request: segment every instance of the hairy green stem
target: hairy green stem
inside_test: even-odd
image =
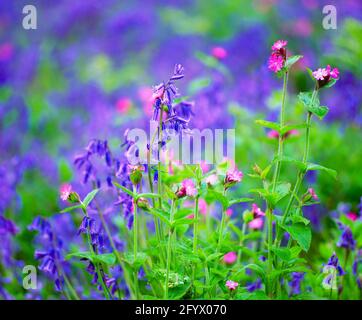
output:
[[[137,205],[134,200],[134,206],[133,204],[134,212],[133,231],[133,243],[134,263],[134,290],[135,298],[138,299],[139,297],[138,278],[138,271],[135,267],[136,262],[138,254],[138,222]],[[136,186],[133,186],[133,192],[137,194],[137,190]]]
[[[272,190],[272,192],[275,192],[275,190],[277,183],[278,182],[281,168],[281,159],[283,155],[283,151],[284,135],[279,132],[278,149],[277,157],[277,161],[273,177]],[[282,103],[281,107],[280,116],[280,127],[281,131],[284,127],[285,117],[285,104],[287,91],[288,73],[289,72],[284,72],[283,88]]]
[[[165,289],[165,294],[164,298],[168,300],[169,281],[170,268],[171,260],[171,248],[172,242],[173,228],[172,224],[173,222],[174,212],[175,200],[172,200],[170,216],[170,221],[171,225],[169,229],[168,239],[167,252],[167,259],[166,270]]]
[[[216,252],[220,252],[221,244],[223,235],[225,220],[226,213],[224,209],[222,211],[221,223],[219,229],[219,234],[218,239],[217,248]],[[226,189],[224,189],[223,194],[225,197],[226,193]]]

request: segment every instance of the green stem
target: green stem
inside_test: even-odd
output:
[[[272,233],[273,232],[272,227],[272,209],[270,208],[268,208],[266,213],[267,217],[268,225],[267,229],[268,235],[268,272],[269,276],[268,287],[268,293],[271,298],[272,298],[273,294],[272,289],[272,283],[270,275],[271,275],[273,268],[272,250],[271,250],[273,238]]]
[[[138,279],[138,271],[135,267],[136,261],[137,261],[138,251],[138,222],[137,205],[134,200],[134,206],[133,204],[134,212],[133,231],[133,242],[134,262],[134,290],[135,297],[137,300],[139,296]],[[136,186],[133,186],[133,192],[137,194],[137,190]]]
[[[158,138],[158,148],[159,152],[158,167],[158,185],[157,183],[158,189],[158,194],[161,196],[157,199],[159,199],[159,208],[163,209],[162,208],[162,199],[161,197],[162,193],[162,189],[161,164],[161,160],[162,142],[162,138],[163,132],[162,128],[163,124],[163,106],[161,106],[161,110],[159,119]]]
[[[285,211],[282,218],[282,225],[285,224],[285,223],[293,204],[295,196],[297,196],[300,187],[303,181],[305,173],[305,169],[303,168],[304,169],[300,169],[298,173],[296,182],[290,197]],[[306,123],[306,140],[303,157],[302,161],[305,166],[306,166],[309,153],[310,141],[310,132],[312,113],[308,112]],[[281,239],[282,235],[282,229],[278,228],[276,240],[276,246],[280,246]],[[314,100],[315,95],[313,93],[312,100],[313,102]]]
[[[222,211],[221,223],[219,229],[219,234],[217,248],[216,252],[220,252],[221,244],[223,235],[225,220],[226,213],[224,209]],[[223,194],[225,197],[226,193],[226,189],[224,189]]]
[[[175,200],[172,200],[170,216],[170,221],[171,225],[169,229],[168,239],[167,252],[167,261],[166,270],[165,289],[165,299],[168,299],[169,281],[170,268],[171,260],[171,248],[172,240],[173,228],[172,223],[173,225],[174,212]]]
[[[239,247],[237,261],[241,262],[242,252],[242,248],[243,242],[245,235],[246,231],[247,223],[243,222],[242,231],[242,235],[239,241]]]
[[[283,155],[283,150],[284,136],[279,131],[278,150],[278,156],[276,165],[273,177],[272,190],[272,192],[274,192],[279,178],[281,167],[281,159]],[[280,127],[281,131],[284,127],[285,117],[285,105],[287,89],[288,76],[288,72],[284,72],[283,88],[282,103],[281,107],[280,118]]]

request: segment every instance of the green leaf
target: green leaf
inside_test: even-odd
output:
[[[291,259],[291,254],[290,249],[286,248],[281,248],[273,247],[271,248],[275,255],[282,260],[282,261],[287,262]]]
[[[275,130],[279,132],[280,130],[280,125],[277,123],[264,120],[255,120],[255,123],[267,128],[269,128]]]
[[[106,253],[104,254],[99,254],[95,256],[96,260],[103,263],[107,265],[114,265],[116,261],[116,257],[115,257],[114,253]]]
[[[287,231],[290,235],[298,244],[303,250],[307,252],[310,246],[312,235],[310,226],[307,226],[303,223],[294,223],[296,224],[288,225],[281,225],[282,228]]]
[[[281,156],[283,157],[277,157],[272,161],[274,162],[278,161],[290,163],[294,165],[298,168],[302,170],[306,170],[306,163],[305,165],[302,161],[294,159],[294,158],[286,156]]]
[[[328,112],[329,111],[328,107],[322,106],[320,106],[319,98],[316,95],[312,104],[312,99],[313,93],[311,92],[300,92],[298,96],[299,99],[308,111],[319,117],[321,119],[323,119]]]
[[[238,198],[240,199],[230,200],[229,199],[228,205],[229,207],[235,204],[239,203],[250,202],[251,202],[255,199],[249,198]]]
[[[308,74],[313,81],[315,82],[316,80],[313,75],[313,71],[309,68],[307,67],[306,69]]]
[[[205,200],[213,201],[212,200],[220,202],[224,210],[228,208],[229,204],[229,202],[228,200],[222,193],[212,189],[208,189]]]
[[[69,207],[68,207],[64,209],[61,211],[60,212],[60,213],[64,213],[75,210],[76,209],[83,208],[83,206],[81,205],[77,205]]]
[[[125,252],[127,253],[124,253],[124,260],[135,269],[139,269],[145,262],[147,258],[147,256],[146,254],[142,252],[138,252],[136,256],[136,259],[134,259],[134,253],[129,252]]]
[[[184,219],[179,219],[175,221],[170,225],[174,227],[176,226],[183,225],[192,224],[196,221],[195,220],[194,218],[182,218]]]
[[[194,95],[196,93],[209,86],[211,82],[211,79],[208,77],[200,77],[191,81],[188,86],[188,91],[190,95]]]
[[[147,212],[159,218],[169,226],[171,226],[169,219],[169,214],[165,211],[161,209],[157,208],[149,208],[151,209]]]
[[[121,190],[129,195],[134,198],[137,196],[133,193],[133,192],[121,185],[115,182],[113,184],[117,187],[121,189]]]
[[[276,185],[275,192],[274,194],[273,192],[273,204],[275,205],[286,196],[289,194],[291,188],[291,184],[289,183],[284,182],[280,182]]]
[[[285,68],[290,69],[290,67],[298,61],[304,56],[301,55],[296,55],[288,57],[285,64]]]
[[[97,254],[88,251],[86,252],[76,252],[66,255],[65,259],[68,260],[74,257],[87,259],[93,262],[94,263],[103,263],[107,265],[114,265],[116,261],[116,257],[113,253]]]
[[[85,208],[87,208],[90,203],[94,198],[98,192],[99,190],[100,189],[96,189],[87,194],[85,198],[84,198],[82,202]]]
[[[152,193],[142,193],[137,195],[137,199],[140,198],[158,198],[162,197],[158,194]]]
[[[329,88],[333,86],[334,86],[337,81],[337,80],[338,79],[330,78],[329,82],[321,88]]]
[[[91,252],[87,251],[88,252],[76,252],[68,254],[65,257],[66,260],[68,260],[74,257],[81,258],[85,258],[91,261],[95,261],[94,260],[95,255]]]
[[[307,165],[307,171],[312,171],[316,170],[323,171],[327,173],[335,179],[337,179],[337,171],[334,170],[317,164],[309,163]]]

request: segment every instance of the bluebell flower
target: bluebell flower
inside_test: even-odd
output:
[[[305,274],[301,272],[292,272],[291,276],[293,277],[289,283],[290,289],[290,295],[297,295],[301,293],[301,283],[304,278],[304,276]]]
[[[357,253],[354,261],[352,267],[352,272],[353,274],[356,278],[356,282],[360,290],[362,290],[362,272],[361,268],[362,264],[362,249],[359,249]]]
[[[356,241],[354,240],[353,235],[351,229],[347,226],[342,226],[343,228],[343,230],[340,238],[337,244],[338,247],[342,247],[349,250],[354,250],[356,245]]]
[[[257,290],[262,288],[262,283],[261,279],[257,279],[255,282],[249,283],[246,285],[246,288],[249,292],[253,292]]]

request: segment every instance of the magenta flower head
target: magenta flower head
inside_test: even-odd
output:
[[[339,77],[339,72],[338,68],[334,68],[332,69],[330,65],[326,65],[328,66],[325,68],[320,68],[315,71],[312,72],[313,77],[317,80],[318,85],[318,89],[319,89],[325,86],[331,82],[333,80],[331,79],[337,80]]]
[[[225,190],[232,186],[241,181],[243,177],[243,173],[241,172],[236,169],[234,170],[229,170],[226,174],[226,176],[224,180],[224,186]]]
[[[221,60],[227,57],[227,51],[222,47],[218,47],[220,46],[212,48],[212,52],[211,50],[212,56],[214,56],[216,59]]]
[[[72,203],[76,203],[80,202],[80,198],[77,192],[72,191],[72,187],[70,184],[66,183],[61,185],[59,191],[61,200],[66,201],[68,201]]]
[[[319,199],[316,193],[313,188],[309,188],[308,191],[308,192],[310,195],[315,201],[319,201]]]
[[[178,198],[182,198],[186,196],[193,197],[195,197],[197,194],[197,190],[194,183],[191,179],[187,179],[183,181],[181,186],[176,193],[176,195]]]
[[[235,282],[231,280],[227,280],[226,283],[226,288],[227,286],[229,290],[232,291],[236,290],[238,286],[238,282]]]
[[[61,185],[59,190],[60,194],[60,196],[61,200],[66,201],[67,201],[72,191],[72,186],[69,184],[66,183]]]
[[[237,254],[234,252],[228,252],[228,253],[224,255],[223,259],[226,264],[233,264],[237,259]]]
[[[268,68],[272,71],[276,73],[280,71],[284,67],[286,60],[287,54],[286,49],[287,41],[283,40],[278,40],[273,44],[272,48],[272,52],[269,58],[268,64]]]

